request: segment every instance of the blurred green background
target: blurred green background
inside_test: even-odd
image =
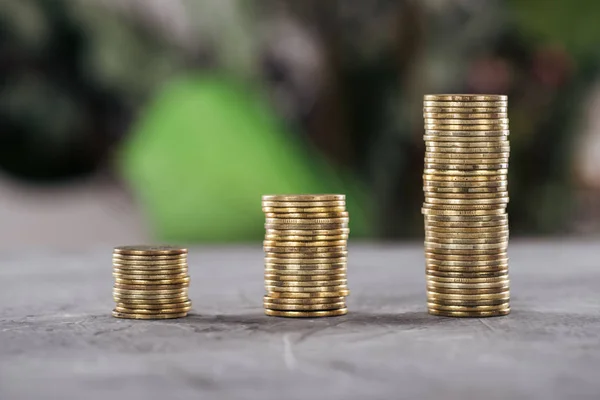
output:
[[[0,0],[0,194],[0,205],[6,216],[5,235],[27,239],[33,229],[51,233],[53,239],[85,236],[90,229],[106,229],[88,240],[110,240],[128,224],[121,215],[140,211],[140,237],[163,241],[218,242],[257,240],[264,234],[260,195],[270,193],[347,193],[353,237],[380,239],[419,238],[422,233],[422,96],[426,93],[508,93],[511,129],[510,206],[512,235],[537,235],[600,232],[600,99],[599,70],[600,4],[555,0],[551,6],[540,0],[517,1],[441,0],[406,1],[396,0]],[[85,201],[99,203],[99,212],[73,211]],[[102,193],[115,193],[121,206],[103,205]],[[77,201],[67,208],[59,206],[69,196]],[[24,228],[22,222],[28,213],[34,216]]]

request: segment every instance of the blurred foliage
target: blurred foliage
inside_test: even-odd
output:
[[[303,0],[176,0],[165,2],[134,0],[0,0],[0,125],[2,129],[0,165],[14,174],[37,179],[54,179],[90,172],[107,159],[141,108],[163,83],[188,71],[218,70],[233,81],[253,82],[236,88],[242,97],[266,99],[283,125],[262,126],[266,132],[275,131],[300,147],[291,174],[301,182],[312,182],[307,189],[335,179],[328,172],[319,177],[304,164],[324,156],[336,171],[349,171],[366,183],[370,197],[365,204],[374,215],[379,237],[412,237],[423,231],[420,212],[423,152],[421,106],[423,93],[460,92],[508,93],[511,123],[510,213],[513,233],[546,233],[567,230],[572,212],[573,187],[572,160],[582,102],[597,77],[599,54],[595,42],[600,5],[561,1],[441,0],[406,1],[388,0]],[[156,137],[150,121],[169,133],[175,129],[200,131],[198,146],[219,125],[218,116],[228,122],[226,132],[242,128],[231,119],[254,121],[249,130],[272,151],[280,145],[283,153],[294,152],[288,143],[272,141],[275,134],[260,135],[250,107],[244,115],[227,112],[231,87],[207,84],[204,112],[181,114],[188,122],[177,122],[168,115],[177,113],[177,102],[194,103],[198,93],[164,91],[134,132]],[[157,205],[168,198],[154,188],[140,188],[163,230],[175,234],[164,218],[164,207]],[[262,150],[244,155],[262,172]],[[190,149],[174,142],[173,152]],[[234,182],[236,168],[225,171]],[[198,91],[206,90],[200,83],[190,83]],[[219,189],[205,182],[210,191]],[[142,171],[130,164],[131,171]]]

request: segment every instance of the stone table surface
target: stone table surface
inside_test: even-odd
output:
[[[560,241],[513,240],[510,248],[513,313],[506,317],[482,319],[456,319],[426,315],[422,245],[416,243],[404,245],[351,244],[349,270],[349,315],[343,317],[303,320],[267,317],[262,314],[262,246],[200,247],[190,249],[191,297],[195,309],[186,319],[167,321],[132,321],[112,318],[110,247],[83,252],[3,253],[0,262],[0,399],[198,399],[202,398],[245,399],[448,399],[547,399],[600,398],[600,240],[572,240]]]

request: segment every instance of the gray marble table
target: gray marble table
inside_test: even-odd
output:
[[[344,317],[304,320],[272,318],[262,315],[262,255],[261,246],[192,248],[190,258],[194,312],[187,318],[174,321],[131,321],[112,318],[110,247],[81,253],[43,252],[26,255],[3,253],[0,262],[0,399],[145,399],[232,398],[245,399],[418,399],[547,399],[600,398],[600,240],[511,241],[512,314],[507,317],[483,319],[457,319],[428,316],[425,311],[424,272],[421,244],[400,245],[351,244],[349,315]]]

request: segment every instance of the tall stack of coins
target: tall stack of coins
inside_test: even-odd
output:
[[[507,245],[509,232],[506,208],[508,202],[507,177],[509,154],[507,106],[507,97],[500,95],[425,95],[424,100],[425,139],[426,147],[424,177],[425,200],[422,211],[425,221],[425,248],[428,309],[430,314],[459,317],[480,317],[504,315],[510,313]]]
[[[190,279],[188,275],[187,256],[187,249],[178,247],[164,246],[123,246],[114,248],[113,257],[113,275],[115,280],[113,294],[116,306],[112,313],[114,317],[136,319],[167,319],[185,317],[192,306],[188,296],[188,290]]]
[[[349,219],[346,209],[344,195],[267,195],[262,197],[262,208],[266,216],[264,249],[266,254],[265,259],[265,286],[267,294],[264,298],[265,313],[270,316],[293,317],[319,317],[343,315],[347,313],[345,298],[349,293],[347,282],[347,241],[349,233],[348,223]]]

